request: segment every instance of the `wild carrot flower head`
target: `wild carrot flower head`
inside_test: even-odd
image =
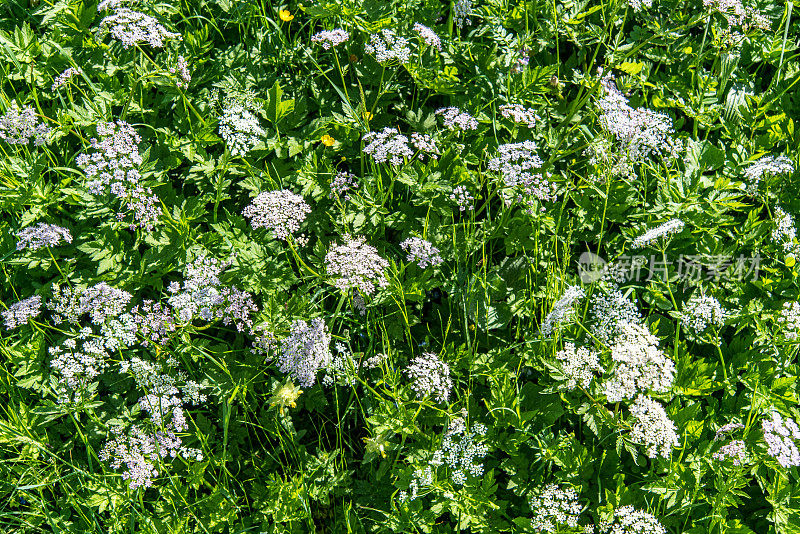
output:
[[[335,29],[330,31],[322,31],[312,36],[310,40],[314,43],[319,44],[326,50],[333,48],[349,40],[349,33],[342,29]]]
[[[12,102],[10,107],[7,111],[0,119],[0,138],[9,144],[18,145],[23,145],[33,140],[35,146],[41,146],[47,143],[51,129],[43,123],[40,123],[35,111],[30,107],[25,107],[21,109],[16,102]]]
[[[154,48],[162,48],[169,39],[181,39],[181,35],[167,30],[157,19],[149,15],[127,8],[117,8],[114,13],[101,20],[100,26],[101,32],[108,33],[115,39],[121,42],[124,48],[139,44],[148,44]]]
[[[333,284],[344,292],[354,288],[367,295],[373,294],[377,286],[382,288],[389,285],[384,272],[390,264],[379,255],[377,249],[365,243],[365,238],[345,236],[343,243],[334,245],[326,255],[325,261],[328,274],[334,278]]]
[[[276,191],[263,192],[256,196],[252,203],[245,208],[243,212],[244,217],[250,219],[253,229],[264,228],[272,231],[276,238],[286,241],[290,235],[299,230],[300,225],[311,211],[311,209],[301,196],[285,189]]]
[[[41,248],[58,246],[62,241],[68,243],[72,243],[72,237],[68,229],[55,225],[44,223],[39,223],[34,226],[27,227],[17,232],[18,241],[16,246],[17,250],[30,250],[34,251]]]

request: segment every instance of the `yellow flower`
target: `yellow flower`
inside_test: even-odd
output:
[[[303,392],[299,387],[295,386],[289,379],[282,385],[274,389],[272,397],[268,401],[272,407],[278,406],[280,415],[284,415],[285,411],[287,407],[292,408],[296,408],[296,401]]]
[[[373,120],[372,119],[374,115],[373,114],[373,113],[366,111],[363,114],[364,119],[367,121]]]
[[[293,20],[294,16],[287,10],[280,10],[279,12],[279,16],[282,21],[288,22],[292,20]]]
[[[333,146],[334,142],[335,144],[335,139],[329,135],[327,134],[326,134],[321,137],[321,141],[324,145],[328,147]]]

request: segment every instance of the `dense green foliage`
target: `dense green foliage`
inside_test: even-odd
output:
[[[800,25],[791,3],[654,0],[653,5],[619,0],[320,0],[278,5],[266,0],[116,0],[5,0],[0,3],[0,300],[4,313],[0,354],[0,531],[61,533],[542,532],[550,504],[541,502],[548,489],[578,501],[578,523],[553,523],[553,532],[611,532],[697,534],[800,533],[799,325],[798,243],[792,218],[800,211],[796,119],[800,117]],[[115,33],[113,18],[128,14],[145,22],[161,43]],[[664,527],[621,527],[630,507],[651,514]],[[407,40],[389,57],[375,40],[384,28]],[[100,144],[128,126],[133,127],[119,155]],[[67,230],[39,227],[52,246],[36,246],[30,230],[44,222]],[[435,246],[414,257],[409,238],[421,238]],[[123,175],[96,173],[100,154]],[[343,28],[348,40],[333,43],[319,34]],[[287,362],[287,357],[314,353],[321,364]],[[450,128],[447,106],[465,113]],[[512,103],[531,120],[513,121]],[[301,378],[301,366],[310,365],[315,379]],[[153,467],[131,478],[134,463]],[[351,242],[334,264],[332,254]],[[281,198],[260,194],[287,189]],[[648,405],[650,420],[636,417]]]

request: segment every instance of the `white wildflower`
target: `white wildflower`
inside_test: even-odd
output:
[[[417,394],[418,398],[424,398],[430,396],[438,402],[447,402],[453,385],[450,375],[450,369],[447,363],[443,362],[435,353],[425,353],[413,359],[410,365],[406,368],[406,373],[412,381],[411,387]]]
[[[272,231],[276,238],[286,241],[290,235],[298,231],[302,222],[311,211],[311,209],[301,196],[284,189],[276,191],[262,192],[253,199],[252,203],[244,209],[243,216],[249,219],[253,228],[265,228]]]
[[[565,527],[573,529],[578,527],[578,520],[583,507],[578,500],[578,494],[573,488],[569,487],[563,489],[555,484],[549,484],[532,493],[529,502],[533,515],[531,522],[531,526],[536,532],[545,533],[559,532],[561,527]]]
[[[440,39],[436,33],[430,28],[419,23],[414,23],[413,30],[418,33],[420,37],[427,45],[437,49],[437,50],[441,51],[442,48]]]
[[[545,318],[540,329],[544,335],[550,335],[553,330],[553,326],[572,319],[575,314],[573,306],[580,300],[585,297],[585,291],[578,286],[570,286],[565,291],[562,297],[553,305],[553,309]]]
[[[375,248],[365,243],[365,238],[359,237],[345,236],[344,243],[333,246],[326,256],[325,261],[328,274],[335,278],[334,285],[343,291],[347,291],[354,288],[367,295],[373,294],[377,285],[382,288],[388,285],[385,272],[389,265],[387,261],[380,256]]]
[[[776,459],[783,468],[789,468],[795,466],[800,466],[800,450],[797,448],[800,443],[800,429],[793,418],[783,418],[778,412],[772,412],[770,419],[766,419],[762,421],[762,426],[765,441],[768,447],[767,454]]]
[[[651,458],[661,457],[668,458],[673,448],[678,446],[679,442],[674,423],[670,420],[661,404],[647,396],[639,395],[630,407],[630,411],[633,418],[633,423],[630,435],[630,440],[645,447],[647,456]]]
[[[435,266],[439,264],[443,261],[440,255],[440,251],[431,243],[419,237],[411,237],[400,243],[401,248],[408,253],[407,261],[411,262],[413,261],[417,263],[419,267],[424,269],[428,266]]]
[[[561,372],[564,375],[565,381],[564,387],[568,390],[572,390],[577,387],[588,388],[595,375],[595,372],[603,373],[604,369],[599,362],[597,353],[584,347],[580,347],[576,349],[574,343],[568,342],[564,344],[564,349],[558,352],[556,356]]]
[[[314,43],[321,44],[324,50],[328,50],[341,44],[349,40],[349,35],[344,29],[336,29],[329,31],[321,31],[311,37],[311,41]]]
[[[615,339],[611,348],[611,356],[615,364],[612,374],[602,386],[608,402],[617,402],[631,398],[639,392],[655,391],[661,393],[667,392],[671,388],[675,373],[675,364],[658,347],[658,339],[649,332],[645,326],[629,323],[622,326],[622,332]]]
[[[728,314],[722,307],[718,300],[712,296],[700,295],[694,294],[684,306],[684,310],[682,316],[688,327],[694,332],[702,332],[709,326],[723,326]]]
[[[306,388],[311,387],[316,381],[316,372],[329,366],[332,360],[332,355],[329,348],[331,337],[324,322],[320,319],[312,319],[309,324],[301,320],[294,321],[291,326],[290,335],[280,342],[280,351],[278,357],[279,370],[297,380],[300,386]]]
[[[632,246],[635,248],[643,248],[660,239],[665,238],[672,234],[678,233],[682,231],[685,225],[685,223],[679,219],[672,219],[655,228],[651,229],[634,239]]]
[[[374,55],[376,60],[380,63],[388,63],[394,61],[404,64],[410,61],[411,52],[407,39],[397,36],[394,30],[390,29],[383,29],[380,33],[371,35],[369,43],[365,47],[365,51],[370,54]]]

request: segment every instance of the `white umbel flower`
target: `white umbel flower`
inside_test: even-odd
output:
[[[658,339],[649,332],[645,326],[629,323],[622,326],[622,333],[616,337],[611,348],[611,356],[615,364],[612,375],[602,386],[608,402],[617,402],[632,398],[639,392],[655,391],[662,393],[668,391],[672,386],[675,373],[675,364],[658,347]]]
[[[291,326],[290,335],[281,341],[278,359],[279,370],[297,380],[301,387],[310,387],[315,383],[317,370],[329,367],[332,360],[330,349],[331,336],[324,322],[320,319],[312,319],[309,323],[299,320],[294,321]]]
[[[666,534],[666,530],[660,523],[655,516],[644,511],[638,510],[629,505],[614,510],[614,515],[611,522],[605,521],[601,521],[599,528],[600,534]]]
[[[434,353],[425,353],[413,359],[410,365],[406,368],[406,373],[409,377],[411,381],[411,387],[417,394],[418,398],[424,398],[430,396],[438,402],[447,402],[453,385],[450,375],[450,369],[447,363],[443,361]]]
[[[674,424],[669,418],[661,404],[649,397],[640,394],[629,408],[633,419],[633,423],[630,435],[630,440],[645,447],[647,456],[651,458],[661,457],[668,458],[673,448],[678,446],[679,440]]]
[[[664,223],[655,228],[649,230],[635,239],[632,244],[633,248],[642,248],[647,246],[661,238],[665,238],[673,234],[678,233],[683,230],[685,223],[679,219],[675,218]]]
[[[572,390],[577,387],[588,388],[595,375],[595,372],[605,372],[599,362],[597,353],[584,347],[576,348],[573,343],[567,342],[562,350],[555,355],[565,379],[564,387],[568,390]]]
[[[773,412],[770,418],[762,421],[762,426],[765,441],[768,447],[767,454],[775,458],[782,467],[787,468],[795,466],[800,466],[800,450],[797,445],[800,445],[800,428],[794,420],[788,417],[784,419],[779,413]]]
[[[365,243],[365,238],[359,237],[345,236],[344,243],[333,246],[326,256],[325,261],[328,274],[334,278],[334,285],[343,291],[348,291],[354,288],[367,295],[374,294],[376,286],[382,288],[388,285],[385,272],[389,265],[387,261],[380,256],[375,248]]]
[[[126,8],[118,8],[113,14],[106,17],[100,23],[101,32],[110,33],[113,38],[121,42],[124,48],[139,44],[148,44],[154,48],[162,48],[167,40],[172,39],[181,40],[181,35],[167,30],[158,20],[149,15]]]
[[[577,528],[579,516],[583,508],[579,501],[577,492],[572,488],[561,488],[555,484],[549,484],[542,489],[533,492],[529,502],[533,515],[530,526],[537,532],[544,533],[560,532],[559,527]]]
[[[328,31],[322,31],[312,36],[310,40],[314,43],[319,44],[326,50],[333,48],[349,40],[349,35],[344,29],[335,29]]]
[[[365,46],[365,51],[370,54],[374,55],[376,60],[380,63],[389,63],[395,61],[404,64],[410,62],[411,52],[408,40],[402,37],[398,37],[393,29],[382,29],[380,33],[371,35],[369,43]]]
[[[262,192],[253,199],[252,203],[244,209],[243,216],[249,219],[253,228],[265,228],[272,231],[276,238],[286,241],[290,235],[299,230],[300,225],[311,211],[311,209],[301,196],[285,189],[276,191]]]
[[[434,266],[439,265],[443,261],[440,255],[440,250],[428,241],[418,237],[411,237],[400,243],[401,248],[408,253],[407,261],[417,263],[419,267],[424,269],[428,266]]]
[[[728,315],[727,311],[723,309],[721,305],[717,299],[711,296],[701,295],[693,295],[685,305],[682,316],[688,327],[695,332],[701,332],[710,326],[723,326]]]
[[[246,107],[244,103],[235,99],[227,100],[219,120],[219,132],[232,154],[244,156],[258,144],[267,133],[260,125],[257,117]]]

